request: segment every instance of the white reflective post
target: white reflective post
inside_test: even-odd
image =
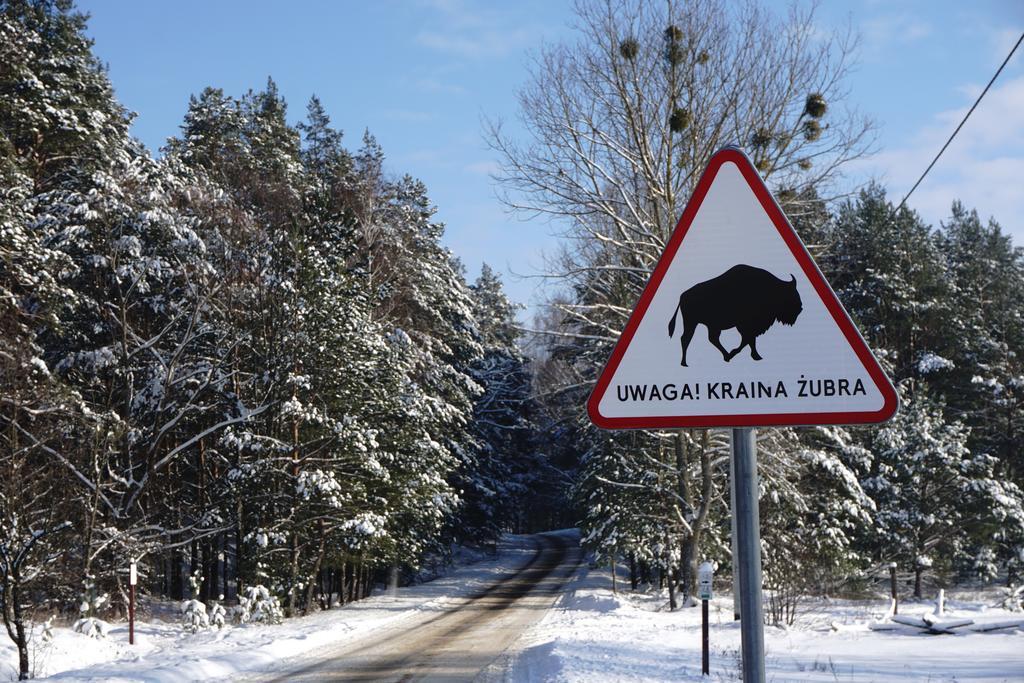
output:
[[[136,562],[133,558],[130,562],[129,573],[129,604],[128,608],[129,624],[129,644],[134,645],[134,623],[135,601],[135,588],[137,581],[137,566]]]

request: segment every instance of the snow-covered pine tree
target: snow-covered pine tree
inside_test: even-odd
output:
[[[945,258],[951,290],[950,314],[946,332],[948,343],[941,357],[922,359],[922,366],[930,362],[929,383],[945,396],[950,409],[972,428],[968,441],[972,453],[984,453],[997,458],[996,472],[1001,481],[1024,489],[1024,459],[1018,446],[1024,423],[1024,254],[994,220],[983,224],[976,211],[969,211],[957,201],[938,234],[939,249]],[[976,571],[985,576],[1006,567],[1008,585],[1024,577],[1024,538],[1015,524],[997,524],[981,533],[975,542]]]
[[[957,569],[991,575],[1000,564],[1013,563],[1021,544],[1015,510],[1022,504],[1018,485],[1005,463],[991,458],[1006,455],[995,446],[1004,433],[991,427],[1003,416],[1003,425],[1012,431],[1016,408],[999,387],[1012,387],[1019,325],[1012,312],[1022,280],[1014,252],[995,226],[984,227],[960,207],[954,207],[954,215],[944,231],[933,231],[908,210],[895,213],[880,187],[869,187],[855,200],[841,206],[834,222],[824,231],[827,248],[820,262],[833,286],[902,390],[913,414],[920,413],[921,425],[942,448],[961,453],[964,465],[949,464],[974,472],[978,496],[996,495],[1003,501],[993,507],[994,518],[982,513],[977,524],[964,524],[960,530],[969,535],[951,543],[940,559],[918,549],[898,548],[865,534],[857,544],[875,562],[896,555],[911,563],[918,575],[917,556],[935,562],[937,570]],[[879,498],[867,483],[878,484],[879,444],[875,430],[853,430],[854,441],[863,448],[850,447],[839,457],[861,477],[865,489],[877,505],[879,519],[927,516],[922,505],[964,507],[958,487],[935,487],[930,500]],[[964,422],[976,416],[981,433],[975,437]]]
[[[876,552],[881,560],[894,559],[915,571],[915,596],[922,597],[922,576],[929,570],[943,575],[959,567],[970,566],[974,559],[968,552],[976,535],[991,524],[1021,527],[1024,523],[1019,490],[1008,488],[995,475],[995,458],[983,453],[971,453],[967,447],[968,430],[962,423],[946,421],[941,403],[922,391],[912,394],[904,392],[902,410],[892,421],[873,433],[869,443],[872,453],[869,471],[860,473],[864,489],[877,505],[874,530]]]
[[[825,232],[826,247],[820,261],[832,287],[895,381],[919,376],[918,364],[924,354],[938,352],[945,344],[944,323],[948,318],[948,285],[942,257],[938,251],[933,232],[915,213],[905,208],[896,213],[881,187],[873,185],[861,191],[856,200],[844,202]]]
[[[69,399],[90,416],[95,428],[91,437],[76,439],[73,433],[49,455],[74,474],[71,498],[79,508],[72,517],[86,543],[73,552],[82,576],[89,575],[100,516],[126,518],[116,524],[102,524],[117,537],[130,525],[124,500],[117,500],[109,484],[127,472],[123,462],[112,463],[118,439],[127,438],[126,415],[133,407],[126,393],[133,384],[129,374],[107,383],[105,397],[100,385],[117,374],[111,370],[103,380],[97,374],[119,364],[113,349],[113,326],[124,320],[115,313],[117,279],[135,276],[115,263],[117,250],[134,252],[136,244],[130,240],[117,242],[125,228],[119,221],[134,222],[147,207],[135,202],[143,195],[136,184],[142,152],[128,135],[128,116],[113,98],[111,87],[84,34],[84,17],[65,2],[4,3],[2,15],[4,42],[3,101],[0,112],[6,146],[5,158],[28,182],[12,184],[11,200],[24,188],[31,188],[18,199],[25,211],[23,227],[34,242],[59,255],[62,268],[39,271],[42,279],[48,271],[63,295],[44,302],[42,295],[32,304],[34,317],[51,323],[31,330],[42,364],[74,391]]]
[[[423,458],[424,475],[408,482],[435,497],[425,497],[419,513],[412,508],[394,522],[414,531],[417,548],[438,543],[437,530],[442,527],[456,498],[448,479],[457,466],[472,467],[470,460],[477,446],[471,427],[473,405],[481,390],[469,372],[483,351],[476,336],[470,295],[460,265],[440,242],[444,226],[431,219],[435,211],[422,183],[407,176],[394,181],[387,178],[383,169],[383,152],[369,133],[355,156],[349,184],[357,250],[353,264],[362,273],[373,304],[373,318],[394,331],[394,338],[402,345],[408,376],[406,387],[424,395],[422,404],[415,406],[417,415],[414,425],[404,425],[392,436],[407,440],[403,446],[396,443],[395,452]]]
[[[75,532],[83,529],[83,484],[89,471],[81,466],[82,445],[102,439],[107,426],[101,416],[86,413],[80,397],[60,380],[41,338],[58,332],[62,326],[62,304],[76,297],[61,276],[76,267],[68,255],[52,245],[45,227],[48,211],[46,195],[70,186],[88,186],[87,168],[104,149],[107,136],[118,137],[120,112],[110,106],[109,89],[80,32],[85,20],[65,3],[0,3],[0,168],[0,483],[0,614],[18,653],[19,678],[28,678],[30,617],[43,599],[70,599],[69,589],[82,575],[58,558],[82,556]],[[105,105],[113,120],[108,122],[101,111]]]
[[[30,671],[30,647],[32,594],[61,595],[69,577],[58,560],[74,543],[69,518],[79,512],[65,503],[58,491],[77,486],[70,471],[54,455],[62,451],[66,440],[88,435],[89,423],[74,396],[51,373],[34,338],[40,327],[56,323],[48,313],[61,290],[51,269],[62,261],[59,254],[45,247],[27,227],[29,221],[22,208],[30,191],[28,178],[17,170],[9,156],[0,155],[0,186],[5,188],[0,199],[0,345],[0,616],[18,652],[19,678],[28,678]],[[0,34],[10,36],[7,25],[0,24]]]
[[[207,237],[220,261],[219,269],[226,277],[220,299],[225,309],[226,323],[239,342],[230,359],[238,402],[256,401],[271,408],[220,438],[230,473],[236,546],[244,559],[238,567],[247,580],[264,582],[273,579],[271,586],[289,596],[288,607],[293,610],[301,590],[300,567],[303,545],[301,530],[302,505],[296,482],[302,471],[302,438],[303,408],[295,393],[308,383],[303,365],[307,303],[298,283],[301,266],[298,256],[303,250],[305,178],[301,167],[298,133],[285,121],[286,107],[272,80],[266,90],[234,100],[211,88],[192,100],[181,138],[171,142],[168,154],[209,182],[213,199],[223,192],[223,201],[201,207],[209,212],[208,223],[216,232]],[[253,553],[240,552],[247,539]],[[269,552],[274,562],[264,562]]]
[[[846,463],[865,457],[866,451],[854,443],[845,429],[833,427],[808,430],[760,430],[758,437],[759,456],[764,453],[763,463],[773,471],[762,481],[760,503],[766,599],[766,619],[773,623],[791,625],[796,617],[800,601],[808,595],[827,595],[842,585],[845,579],[865,567],[868,562],[858,554],[858,543],[872,523],[876,504],[864,491],[857,477],[858,472]]]
[[[536,412],[532,400],[532,379],[527,360],[518,345],[519,333],[516,326],[516,306],[505,296],[499,276],[485,263],[478,278],[470,288],[473,302],[473,314],[484,354],[471,368],[473,380],[484,390],[474,404],[473,426],[477,448],[467,456],[473,460],[458,472],[454,483],[461,492],[462,503],[456,525],[466,539],[495,541],[500,532],[508,530],[523,531],[523,511],[541,483],[550,467],[538,452],[534,426],[531,422]]]

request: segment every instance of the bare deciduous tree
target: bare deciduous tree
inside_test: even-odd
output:
[[[721,147],[732,144],[744,148],[792,214],[801,211],[801,201],[828,199],[843,165],[868,153],[873,140],[873,123],[843,105],[844,86],[856,40],[852,33],[824,35],[814,21],[814,6],[794,4],[783,17],[775,15],[754,0],[738,5],[718,0],[599,0],[576,3],[577,41],[544,48],[534,59],[530,79],[519,94],[520,118],[529,138],[520,143],[497,122],[487,122],[488,139],[501,160],[496,179],[504,203],[519,214],[549,218],[567,239],[561,251],[550,259],[545,276],[554,279],[559,291],[550,304],[560,321],[544,331],[566,343],[552,354],[562,360],[563,370],[548,373],[564,386],[543,387],[548,394],[589,386],[618,336],[708,160]],[[713,481],[724,469],[709,467],[708,440],[697,434],[677,432],[672,465],[678,480],[681,521],[673,527],[681,540],[682,581],[688,592],[695,586],[696,544],[708,516],[709,496],[720,496],[721,486]],[[582,422],[582,399],[576,409]]]
[[[657,3],[646,0],[608,0],[577,4],[579,41],[544,49],[535,59],[530,80],[520,93],[520,118],[531,139],[524,144],[505,134],[499,122],[488,122],[488,137],[501,159],[497,178],[504,202],[514,210],[562,219],[567,236],[592,240],[631,257],[639,268],[653,264],[711,154],[725,145],[736,144],[748,150],[763,175],[783,193],[796,195],[810,187],[825,193],[843,165],[867,152],[873,139],[871,122],[852,111],[840,109],[855,40],[849,35],[823,36],[813,20],[814,10],[794,6],[785,18],[775,17],[753,1],[733,10],[720,0]]]

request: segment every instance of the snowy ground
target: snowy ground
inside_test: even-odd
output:
[[[54,628],[55,639],[49,645],[40,645],[36,629],[34,664],[37,675],[60,681],[134,681],[173,682],[235,679],[240,673],[270,670],[309,651],[362,637],[374,630],[423,613],[438,610],[483,587],[527,561],[534,553],[533,545],[522,537],[510,537],[502,544],[499,559],[484,559],[423,585],[400,589],[395,596],[379,595],[347,606],[286,621],[282,624],[234,626],[192,634],[184,632],[179,621],[154,619],[136,622],[136,645],[128,646],[127,623],[114,623],[106,639],[92,639],[66,628]],[[0,681],[17,679],[16,652],[4,633],[0,645]]]
[[[193,635],[184,633],[177,621],[153,619],[137,624],[137,645],[128,647],[126,625],[116,623],[106,639],[96,640],[57,627],[53,643],[36,649],[36,672],[61,681],[153,681],[232,680],[247,672],[273,671],[332,645],[345,643],[455,603],[524,563],[533,555],[533,545],[520,536],[505,541],[499,559],[487,559],[426,584],[401,590],[394,596],[379,595],[346,607],[291,620],[277,626],[240,625]],[[663,596],[610,592],[610,577],[605,570],[582,570],[555,607],[511,649],[509,669],[492,677],[504,681],[667,681],[700,680],[700,610],[691,608],[669,613]],[[883,601],[810,603],[793,629],[766,628],[768,681],[892,681],[969,682],[1024,681],[1024,630],[933,636],[910,632],[875,632],[867,626],[888,607]],[[732,618],[732,600],[725,594],[711,602],[712,681],[738,680],[740,631]],[[992,606],[998,601],[994,592],[951,592],[946,604],[948,618],[964,616],[981,623],[1021,617]],[[14,680],[15,654],[8,640],[0,641],[0,680]],[[932,611],[932,604],[902,604],[900,614],[913,615]]]
[[[810,604],[792,629],[765,628],[768,681],[846,681],[1015,682],[1024,682],[1024,632],[1019,630],[936,636],[905,632],[875,632],[866,625],[886,611],[887,602],[836,602]],[[520,643],[521,651],[506,678],[513,681],[673,681],[701,680],[700,608],[689,608],[673,613],[666,611],[667,598],[611,592],[610,576],[604,571],[583,572],[555,608]],[[738,680],[740,632],[732,617],[732,598],[724,595],[713,600],[710,607],[711,680]],[[964,616],[978,622],[1005,620],[1024,616],[990,606],[998,601],[994,592],[954,593],[946,601],[946,617]],[[902,604],[900,614],[917,615],[933,610],[934,604]]]

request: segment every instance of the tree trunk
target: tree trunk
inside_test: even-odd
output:
[[[629,573],[631,590],[635,592],[638,586],[638,576],[635,555],[634,553],[629,553]]]
[[[93,537],[97,523],[100,495],[100,477],[101,469],[97,449],[98,445],[94,440],[92,451],[93,460],[92,464],[95,477],[95,485],[93,490],[85,533],[83,558],[82,577],[83,587],[90,577],[91,571]]]
[[[399,583],[399,567],[397,563],[393,563],[389,568],[388,587],[389,592],[392,596],[396,595]]]
[[[617,557],[617,553],[613,550],[611,558],[611,574],[613,594],[617,594],[617,576],[616,571]]]
[[[242,520],[244,512],[241,497],[236,502],[236,515],[234,535],[234,561],[235,593],[237,599],[243,595],[243,581],[246,579],[243,573],[245,569],[245,559],[243,543],[243,531]]]
[[[14,640],[18,650],[19,666],[19,680],[28,680],[30,676],[30,666],[28,640],[24,622],[24,616],[21,605],[20,592],[20,572],[16,569],[9,578],[10,584],[9,594],[13,617],[13,623],[15,634]],[[7,616],[5,611],[5,622]],[[10,631],[10,624],[7,629]]]
[[[226,531],[220,535],[220,550],[219,559],[221,570],[221,594],[225,597],[222,599],[227,599],[229,595],[228,562],[228,535]]]
[[[17,644],[19,663],[19,680],[28,680],[30,677],[30,665],[28,645],[24,624],[19,618],[15,622],[15,626],[17,637]]]
[[[208,537],[200,546],[201,550],[200,567],[203,575],[200,587],[200,600],[207,603],[214,597],[216,590],[214,562],[212,556],[212,540]],[[207,492],[205,446],[204,440],[200,439],[198,443],[197,464],[198,473],[199,507],[201,512],[205,512],[208,507],[208,496]]]
[[[665,545],[665,554],[666,574],[668,585],[670,610],[675,611],[678,607],[676,595],[676,583],[674,573],[672,568],[671,549],[671,536],[666,532]]]
[[[297,600],[297,587],[299,571],[299,561],[300,547],[297,529],[293,528],[290,535],[289,566],[289,589],[286,616],[290,617],[294,616]],[[291,471],[293,482],[297,481],[300,471],[298,431],[298,421],[293,419],[292,428],[293,448],[292,452]],[[294,521],[295,510],[293,506],[292,513]]]
[[[695,513],[693,486],[690,479],[689,462],[690,449],[684,441],[685,432],[680,430],[676,433],[675,446],[676,466],[679,478],[678,491],[680,498],[685,502],[685,508],[682,513],[687,522],[691,525],[691,531],[685,534],[681,540],[681,558],[679,571],[680,577],[679,583],[685,597],[689,597],[695,592],[696,582],[696,570],[698,551],[696,543],[699,538],[697,527],[699,515]]]
[[[701,485],[700,504],[691,522],[692,533],[688,538],[689,552],[685,592],[689,596],[696,595],[697,566],[699,562],[699,545],[703,530],[706,524],[714,497],[714,483],[710,449],[710,434],[708,430],[702,430],[700,434],[700,464],[701,470],[700,481]]]
[[[681,545],[680,584],[680,589],[683,593],[684,598],[684,602],[695,593],[696,556],[696,544],[699,538],[696,534],[691,534],[683,538]]]
[[[326,552],[326,539],[327,535],[322,521],[318,523],[320,540],[317,556],[310,574],[305,599],[304,611],[308,613],[312,606],[314,595],[319,584],[318,578]]]
[[[176,548],[171,551],[170,566],[170,594],[173,599],[180,601],[184,599],[184,584],[182,574],[182,566],[183,562],[181,548]]]
[[[191,579],[201,567],[200,562],[199,545],[197,540],[193,539],[190,544],[191,553],[190,560],[189,578]],[[196,592],[191,589],[192,585],[190,580],[189,584],[190,588],[190,593],[189,598],[194,599],[201,599],[200,595],[194,593]]]
[[[363,561],[361,557],[359,561],[353,568],[353,587],[354,591],[353,596],[353,600],[360,600],[363,596],[363,582],[364,578],[363,573]]]

